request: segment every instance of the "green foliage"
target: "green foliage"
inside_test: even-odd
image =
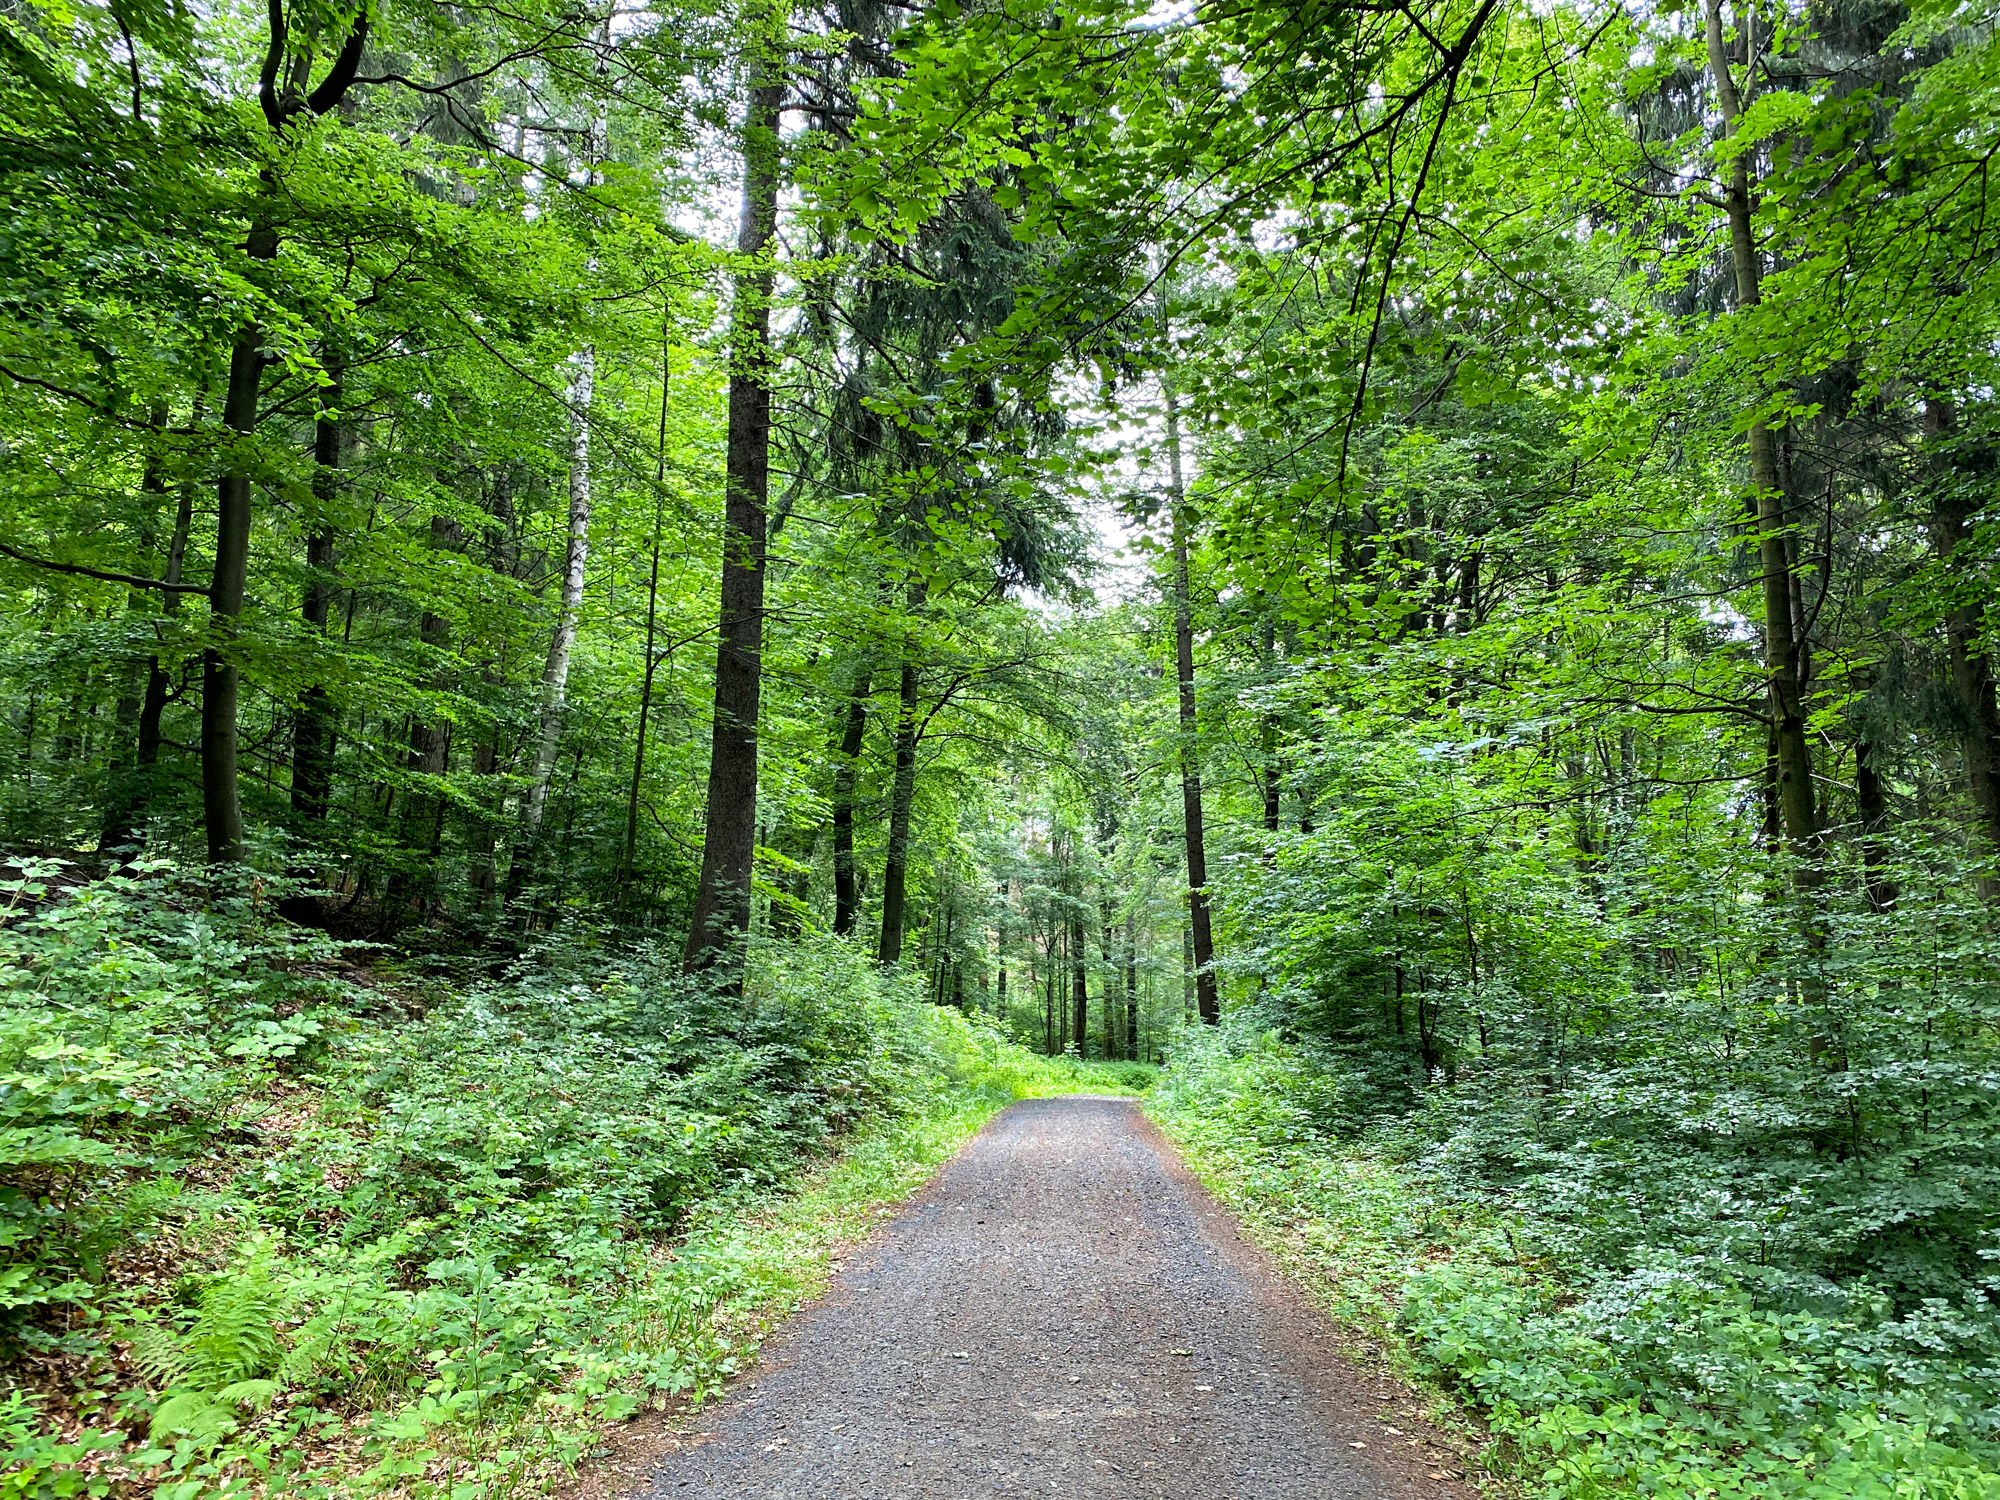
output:
[[[334,1481],[310,1466],[315,1433],[357,1432],[370,1487],[500,1485],[521,1466],[574,1462],[602,1425],[669,1396],[706,1400],[741,1364],[762,1322],[808,1290],[836,1235],[906,1190],[998,1105],[1025,1094],[1120,1085],[1094,1068],[1033,1058],[982,1023],[926,1004],[843,943],[760,947],[740,1000],[682,978],[677,957],[641,945],[613,957],[563,942],[463,990],[417,976],[366,983],[326,940],[283,924],[258,890],[231,899],[157,864],[79,885],[0,931],[4,1102],[16,1147],[5,1168],[7,1336],[18,1347],[61,1353],[86,1379],[62,1398],[87,1425],[83,1446],[57,1444],[23,1400],[5,1409],[20,1496],[101,1493],[84,1450],[111,1447],[181,1500],[238,1488],[258,1473],[306,1494]],[[836,1150],[840,1157],[791,1199],[800,1171]],[[136,1450],[104,1430],[144,1431]]]
[[[1416,1368],[1472,1407],[1501,1439],[1489,1461],[1516,1468],[1552,1498],[1634,1493],[1694,1497],[1901,1495],[1977,1500],[2000,1493],[2000,1328],[1989,1275],[1959,1295],[1901,1307],[1867,1281],[1811,1280],[1735,1255],[1725,1239],[1693,1229],[1700,1213],[1650,1219],[1615,1252],[1598,1222],[1622,1194],[1603,1174],[1625,1152],[1609,1139],[1579,1147],[1526,1190],[1502,1191],[1472,1157],[1501,1144],[1463,1110],[1451,1121],[1357,1120],[1353,1107],[1376,1096],[1356,1061],[1258,1031],[1254,1013],[1240,1010],[1219,1034],[1184,1034],[1155,1095],[1155,1111],[1217,1189],[1246,1211],[1347,1320],[1404,1344]],[[1655,1140],[1655,1186],[1713,1207],[1714,1162]]]

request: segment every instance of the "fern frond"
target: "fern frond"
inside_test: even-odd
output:
[[[184,1382],[191,1372],[188,1354],[174,1330],[157,1324],[148,1323],[134,1326],[131,1330],[132,1357],[137,1368],[158,1386],[170,1386]]]

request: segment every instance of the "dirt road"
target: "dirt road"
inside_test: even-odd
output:
[[[706,1440],[670,1457],[635,1495],[652,1500],[786,1500],[1016,1497],[1170,1497],[1174,1500],[1342,1500],[1473,1495],[1469,1488],[1435,1475],[1451,1461],[1396,1388],[1345,1363],[1317,1319],[1191,1178],[1131,1101],[1081,1097],[1019,1103],[997,1117],[882,1236],[850,1261],[828,1296],[767,1348],[761,1372],[708,1416]]]

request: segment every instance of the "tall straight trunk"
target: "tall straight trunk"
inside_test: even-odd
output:
[[[1282,780],[1278,760],[1279,727],[1276,714],[1268,711],[1260,715],[1259,736],[1260,787],[1263,805],[1263,823],[1267,832],[1276,833],[1280,828]],[[1259,654],[1261,666],[1268,679],[1275,674],[1277,656],[1274,626],[1267,617],[1262,627]]]
[[[107,775],[106,794],[100,831],[99,853],[131,846],[136,842],[146,791],[139,762],[137,740],[148,675],[148,660],[158,661],[152,652],[143,658],[135,652],[123,663],[114,711],[114,748]],[[142,546],[149,560],[158,544],[157,525],[166,490],[157,455],[149,452],[141,478],[141,492],[148,498]],[[127,617],[149,617],[154,607],[146,589],[132,589],[127,600]],[[157,431],[165,427],[169,413],[162,403],[151,412],[151,424]],[[177,595],[167,590],[165,599],[172,602]]]
[[[420,855],[407,875],[401,872],[391,881],[391,899],[385,902],[386,914],[393,917],[412,900],[427,911],[433,903],[436,886],[433,861],[441,840],[446,798],[435,782],[449,770],[450,724],[431,719],[420,711],[412,714],[406,765],[416,778],[404,806],[401,840],[405,850]],[[448,691],[455,681],[447,656],[450,646],[450,621],[433,611],[424,610],[419,617],[419,641],[433,664],[427,684],[435,692]],[[463,543],[463,529],[447,516],[432,516],[428,537],[433,550],[454,551]]]
[[[1056,982],[1056,939],[1052,927],[1047,947],[1046,961],[1042,981],[1045,1015],[1045,1055],[1054,1056],[1057,1050],[1056,1035],[1055,986]]]
[[[2000,853],[2000,712],[1991,653],[1985,641],[1985,610],[1980,593],[1968,590],[1962,602],[1954,601],[1944,620],[1952,691],[1963,726],[1961,746],[1976,828],[1986,853]],[[1949,568],[1968,533],[1970,517],[1980,497],[1966,494],[1955,478],[1948,453],[1933,458],[1936,493],[1928,526],[1933,552]],[[1948,440],[1956,427],[1956,413],[1951,401],[1939,398],[1926,402],[1924,417],[1925,436],[1936,446]],[[1988,877],[1981,882],[1985,895],[2000,894],[2000,883]]]
[[[1277,765],[1278,734],[1275,716],[1265,714],[1261,719],[1259,747],[1263,770],[1259,779],[1263,806],[1263,825],[1267,832],[1276,833],[1280,830],[1281,793],[1281,781]]]
[[[1135,918],[1133,912],[1127,911],[1124,923],[1123,973],[1126,1016],[1126,1039],[1130,1058],[1135,1061],[1144,1060],[1140,1044],[1138,979],[1137,972]]]
[[[238,777],[239,670],[233,649],[246,595],[252,514],[251,472],[243,446],[256,430],[263,367],[262,330],[253,324],[238,335],[231,352],[223,421],[238,440],[218,477],[215,558],[209,593],[210,643],[203,654],[201,732],[203,811],[209,863],[230,864],[242,861],[244,829]],[[252,258],[269,259],[276,255],[276,236],[256,229],[249,240]]]
[[[566,559],[557,620],[541,679],[541,711],[536,754],[520,816],[522,848],[509,884],[518,893],[535,862],[567,710],[567,682],[586,578],[592,510],[589,413],[594,393],[595,350],[587,345],[575,358],[569,394],[572,422]]]
[[[1857,796],[1865,886],[1871,907],[1878,912],[1893,910],[1899,898],[1897,887],[1888,872],[1888,860],[1881,841],[1889,828],[1890,816],[1886,782],[1880,767],[1881,749],[1872,734],[1864,730],[1857,738],[1855,745]]]
[[[906,660],[900,674],[888,843],[884,868],[880,938],[877,957],[881,963],[896,963],[901,955],[910,832],[916,772],[917,730],[916,717],[918,680],[915,664]]]
[[[484,910],[498,893],[499,885],[495,865],[499,810],[505,798],[496,785],[502,768],[497,729],[489,728],[483,731],[473,753],[473,770],[490,797],[481,812],[471,818],[468,830],[469,861],[468,882],[478,905]],[[513,499],[513,471],[504,464],[494,470],[486,509],[494,522],[486,564],[495,572],[509,579],[519,577],[519,556],[516,533],[517,520]],[[489,688],[497,691],[500,675],[497,663],[489,659],[482,666],[482,677]]]
[[[657,504],[650,559],[644,653],[640,701],[636,724],[632,768],[628,790],[625,833],[619,869],[620,887],[629,885],[635,872],[640,799],[654,684],[658,664],[657,649],[657,613],[662,514]]]
[[[1218,984],[1213,969],[1214,950],[1206,873],[1205,839],[1196,709],[1186,506],[1176,394],[1170,380],[1163,381],[1170,476],[1173,581],[1178,691],[1179,739],[1192,952],[1198,1012],[1204,1024],[1220,1024]]]
[[[662,360],[662,388],[656,451],[656,506],[651,540],[646,627],[641,696],[637,719],[632,770],[628,794],[625,836],[619,869],[621,894],[631,881],[635,870],[639,807],[653,688],[658,662],[656,651],[658,588],[662,534],[666,443],[670,408],[672,320],[663,307]]]
[[[149,806],[154,779],[163,743],[163,715],[172,691],[172,682],[157,652],[148,659],[147,676],[137,728],[135,802],[132,817],[135,825],[143,820]],[[179,585],[184,575],[186,550],[192,527],[194,483],[182,482],[162,580],[170,585]],[[180,592],[170,589],[162,594],[161,608],[164,616],[171,617],[179,611]]]
[[[338,409],[343,396],[341,367],[329,362],[330,387],[322,395],[323,407],[315,426],[313,491],[315,506],[314,525],[307,538],[307,580],[300,608],[306,631],[321,638],[327,634],[334,591],[335,531],[332,513],[346,456],[347,433]],[[315,683],[302,692],[294,720],[290,801],[294,818],[303,825],[323,822],[330,811],[336,715],[327,688]]]
[[[865,737],[867,704],[871,688],[871,673],[865,665],[858,671],[845,713],[834,781],[832,804],[832,831],[835,896],[834,933],[842,936],[852,933],[857,923],[860,902],[854,847],[854,806],[858,780],[859,760]]]
[[[1083,918],[1078,914],[1071,917],[1069,937],[1071,966],[1071,1032],[1080,1058],[1085,1055],[1088,1032],[1088,990],[1087,986],[1088,950]]]
[[[1113,966],[1112,943],[1113,928],[1107,909],[1104,913],[1105,919],[1100,934],[1100,954],[1103,965],[1101,984],[1102,1038],[1103,1054],[1107,1061],[1118,1060],[1123,1054],[1119,1027],[1120,1011],[1119,997],[1112,977],[1116,972]]]
[[[217,538],[210,590],[210,645],[204,653],[201,728],[203,810],[209,863],[233,864],[243,860],[243,822],[238,775],[239,670],[233,651],[246,594],[252,513],[251,472],[247,441],[236,442],[228,449],[217,483]],[[282,137],[293,120],[303,114],[323,115],[343,101],[355,78],[370,28],[366,7],[357,12],[344,43],[319,87],[307,91],[313,56],[310,44],[292,51],[283,7],[274,6],[259,82],[259,103],[274,137]],[[253,318],[237,330],[231,349],[222,421],[241,440],[250,439],[256,428],[264,362],[262,328]],[[244,247],[252,262],[271,262],[279,250],[278,233],[265,221],[253,220]]]
[[[1751,424],[1747,437],[1765,612],[1764,647],[1781,827],[1786,843],[1796,855],[1811,856],[1820,834],[1800,667],[1800,644],[1786,510],[1774,435],[1762,421]],[[1738,310],[1755,307],[1761,301],[1759,252],[1755,243],[1752,190],[1747,152],[1734,157],[1725,196]],[[1721,0],[1705,0],[1705,33],[1707,57],[1726,131],[1734,132],[1742,115],[1742,101],[1730,69],[1721,16]],[[1800,880],[1811,883],[1812,871],[1801,866]]]
[[[732,317],[725,470],[725,518],[720,579],[719,638],[702,867],[685,955],[689,971],[725,965],[729,989],[740,989],[741,969],[732,952],[749,931],[757,826],[758,730],[767,535],[772,366],[770,303],[776,278],[766,253],[774,236],[780,178],[779,125],[784,92],[782,60],[777,54],[783,1],[760,0],[751,19],[750,84],[744,127],[744,184],[737,249],[746,260],[737,277]]]

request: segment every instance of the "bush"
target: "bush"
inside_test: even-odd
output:
[[[717,1311],[744,1308],[782,1279],[739,1233],[742,1217],[837,1139],[873,1131],[866,1182],[883,1186],[1006,1099],[1076,1084],[974,1020],[930,1006],[847,945],[829,941],[758,949],[741,1000],[683,978],[676,954],[640,946],[608,960],[560,944],[470,989],[364,975],[324,939],[277,921],[263,890],[198,891],[158,864],[93,882],[0,931],[0,1317],[10,1362],[31,1355],[70,1374],[69,1388],[1,1411],[25,1495],[85,1493],[92,1452],[109,1448],[159,1481],[166,1500],[228,1492],[252,1473],[284,1474],[288,1493],[314,1493],[337,1470],[378,1485],[482,1484],[519,1470],[524,1444],[543,1457],[573,1458],[595,1428],[660,1395],[711,1393],[742,1356]],[[82,1446],[48,1436],[59,1408],[85,1426]]]
[[[1843,1282],[1744,1261],[1670,1217],[1652,1223],[1653,1247],[1595,1233],[1584,1192],[1495,1195],[1473,1169],[1481,1139],[1461,1112],[1359,1123],[1351,1103],[1374,1092],[1330,1055],[1282,1038],[1266,1013],[1235,1011],[1220,1032],[1191,1028],[1174,1046],[1153,1105],[1201,1171],[1331,1280],[1335,1303],[1350,1319],[1403,1342],[1421,1369],[1455,1390],[1516,1446],[1521,1466],[1550,1496],[1794,1497],[1915,1496],[1978,1500],[2000,1498],[2000,1319],[1991,1282],[1908,1308],[1862,1278]],[[1698,1198],[1707,1188],[1687,1161],[1684,1192]]]

